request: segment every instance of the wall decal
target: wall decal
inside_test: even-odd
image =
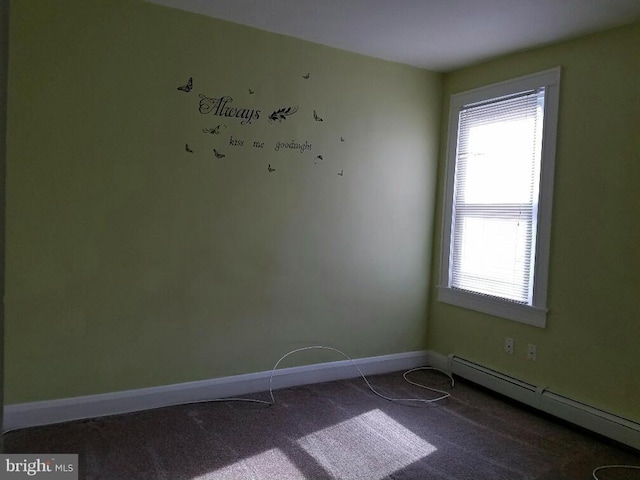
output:
[[[245,108],[238,108],[231,106],[234,100],[231,96],[225,96],[217,98],[210,97],[200,94],[199,111],[202,114],[211,114],[224,117],[233,117],[242,119],[241,124],[246,125],[251,124],[252,121],[260,118],[260,110]]]
[[[225,125],[218,125],[214,128],[210,128],[201,130],[205,133],[214,134],[216,134],[214,135],[220,134],[220,129],[222,128],[226,129],[228,127]]]
[[[275,142],[275,151],[279,151],[281,149],[295,149],[300,151],[300,153],[304,153],[307,150],[312,151],[312,144],[305,140],[304,144],[296,142],[293,140],[290,142]]]
[[[268,117],[270,123],[277,121],[282,122],[282,120],[286,120],[288,116],[294,115],[298,110],[298,106],[293,107],[284,107],[280,109],[275,111]]]
[[[267,141],[257,135],[251,133],[251,128],[246,129],[242,128],[243,134],[230,123],[236,118],[240,125],[256,125],[257,121],[266,118],[270,124],[277,122],[281,123],[299,112],[299,105],[288,105],[273,110],[271,114],[267,116],[262,113],[269,110],[260,109],[256,106],[247,107],[236,104],[233,96],[225,95],[213,97],[198,92],[197,108],[200,115],[212,115],[216,117],[223,117],[226,123],[212,123],[210,127],[200,128],[202,133],[213,135],[221,135],[223,131],[229,129],[229,144],[225,149],[246,149],[247,153],[255,149],[263,149],[273,145],[274,151],[284,154],[297,150],[301,154],[313,152],[313,146],[310,139],[278,141],[274,139]],[[215,159],[225,159],[228,155],[217,149],[225,146],[224,141],[222,143],[216,142],[218,147],[212,148]],[[189,77],[188,82],[177,89],[188,94],[193,88],[193,77]],[[300,157],[304,158],[313,158],[313,164],[325,161],[323,154],[319,154],[311,157]],[[312,109],[313,117],[315,122],[325,122],[316,109]],[[275,168],[269,163],[266,168],[269,173],[277,172]],[[185,143],[185,151],[189,153],[195,153],[188,143]],[[251,96],[257,92],[251,88],[245,87]],[[310,72],[301,76],[307,81],[310,77]],[[344,176],[344,169],[338,172],[334,170],[338,176]],[[346,138],[340,135],[340,141],[345,142]]]
[[[233,136],[230,136],[230,139],[229,144],[232,146],[244,146],[244,139],[241,139],[235,138],[235,140]]]
[[[187,93],[191,91],[193,86],[193,80],[191,76],[188,81],[185,85],[176,88],[179,90]]]

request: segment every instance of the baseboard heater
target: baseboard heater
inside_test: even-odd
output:
[[[473,362],[454,355],[449,355],[449,368],[452,373],[479,385],[562,419],[632,447],[640,451],[640,424],[624,418],[576,401],[567,397],[552,392],[543,387],[539,387],[501,373]]]

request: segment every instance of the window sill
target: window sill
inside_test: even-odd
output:
[[[538,327],[543,328],[546,326],[547,309],[514,303],[469,292],[438,286],[438,301],[492,315]]]

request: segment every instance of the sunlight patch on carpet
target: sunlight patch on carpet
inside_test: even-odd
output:
[[[264,480],[282,479],[283,480],[298,480],[306,478],[293,464],[284,452],[277,448],[274,448],[241,460],[223,468],[192,478],[192,480],[227,480],[231,479]]]
[[[314,457],[323,468],[336,478],[345,479],[379,480],[427,456],[437,450],[434,446],[416,435],[378,409],[376,409],[348,420],[305,436],[298,440],[299,445],[309,454]]]

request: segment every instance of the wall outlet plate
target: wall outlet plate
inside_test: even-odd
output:
[[[532,361],[536,361],[537,357],[537,346],[534,344],[528,344],[527,357],[528,360]]]
[[[514,339],[506,336],[505,340],[504,349],[507,354],[513,355],[514,351]]]

